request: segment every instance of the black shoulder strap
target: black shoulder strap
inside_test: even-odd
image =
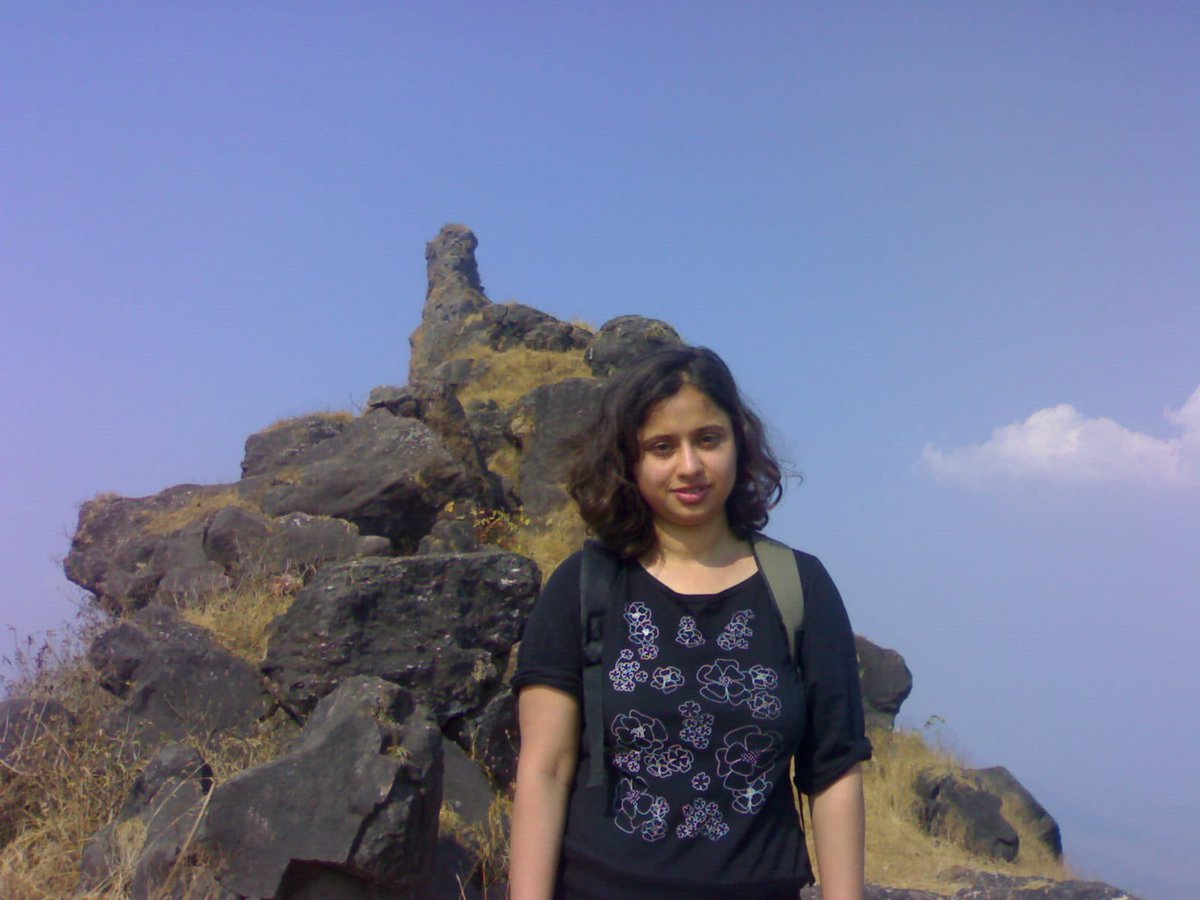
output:
[[[603,673],[604,619],[620,569],[616,556],[598,541],[588,539],[583,549],[580,583],[580,600],[581,632],[583,644],[583,672],[584,719],[588,735],[589,758],[587,787],[603,784],[606,769],[604,756]]]
[[[753,550],[760,569],[763,573],[769,592],[780,615],[787,638],[788,651],[794,666],[799,667],[799,650],[797,643],[804,617],[804,602],[803,589],[794,552],[790,547],[759,534],[755,534],[751,541]]]

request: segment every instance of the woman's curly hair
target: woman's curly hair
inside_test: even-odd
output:
[[[657,545],[652,513],[636,484],[634,469],[642,453],[637,435],[655,405],[673,396],[687,383],[701,390],[732,419],[737,458],[735,484],[726,504],[727,519],[734,534],[743,539],[766,526],[769,512],[782,498],[782,470],[767,441],[763,423],[742,399],[729,368],[714,351],[700,347],[679,347],[656,351],[614,376],[605,388],[595,418],[570,441],[571,458],[566,485],[591,533],[625,559],[639,558]]]

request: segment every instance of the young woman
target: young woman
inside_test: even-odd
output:
[[[796,551],[806,605],[797,666],[792,664],[783,627],[751,548],[750,536],[762,528],[781,494],[781,477],[758,418],[744,405],[728,369],[716,354],[700,347],[659,351],[609,382],[593,424],[580,436],[567,486],[591,532],[622,562],[603,628],[603,722],[583,721],[580,553],[566,560],[551,577],[528,620],[513,685],[518,692],[521,741],[512,821],[510,887],[512,900],[683,900],[794,900],[813,877],[788,773],[809,802],[824,899],[857,900],[863,893],[864,817],[860,763],[871,755],[864,731],[853,635],[837,589],[816,557]],[[604,779],[589,787],[588,729],[605,728]]]

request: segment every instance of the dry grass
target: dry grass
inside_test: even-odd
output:
[[[121,703],[96,684],[95,673],[84,659],[83,649],[109,621],[84,616],[74,628],[37,644],[28,640],[7,660],[18,672],[6,685],[10,697],[55,701],[65,707],[71,719],[46,719],[47,727],[21,743],[0,766],[0,896],[8,900],[57,900],[75,893],[82,850],[88,839],[103,827],[112,823],[143,763],[135,763],[122,738],[106,735],[103,723]],[[241,736],[221,735],[189,739],[214,770],[216,783],[277,756],[282,733],[265,727],[259,735]],[[145,836],[142,823],[133,820],[116,827],[117,870],[105,884],[85,896],[94,900],[126,897],[135,862]],[[186,897],[193,893],[180,874],[176,883]]]
[[[573,504],[568,504],[545,517],[541,522],[535,523],[523,514],[515,517],[499,511],[489,511],[476,514],[474,521],[477,536],[482,543],[491,544],[533,559],[538,565],[544,580],[565,559],[581,547],[586,535],[586,527]]]
[[[516,447],[506,444],[490,456],[486,462],[487,466],[492,472],[509,479],[515,483],[518,477],[521,457],[520,451]]]
[[[146,513],[139,524],[144,532],[151,535],[170,535],[226,507],[235,506],[262,513],[258,504],[233,487],[214,493],[200,493],[185,503],[172,509]]]
[[[232,590],[213,593],[180,611],[185,619],[212,632],[225,648],[239,657],[256,664],[262,660],[266,653],[269,627],[272,621],[287,610],[304,583],[298,575],[282,574],[264,578],[248,579]]]
[[[487,370],[480,378],[462,387],[458,393],[458,399],[464,407],[476,401],[494,401],[503,408],[510,408],[529,391],[543,385],[575,377],[593,378],[581,351],[562,352],[533,350],[520,347],[499,352],[483,345],[474,345],[455,352],[454,358],[469,358],[487,362]]]
[[[499,896],[498,887],[506,883],[509,859],[508,825],[511,817],[511,799],[501,794],[493,798],[489,808],[487,822],[483,824],[467,825],[457,813],[445,802],[439,812],[439,833],[452,835],[475,856],[475,863],[468,879],[480,889],[485,897]],[[460,889],[462,896],[466,896],[464,884]]]
[[[57,721],[33,739],[21,743],[0,771],[0,819],[4,824],[4,845],[0,852],[0,893],[7,898],[58,898],[72,895],[77,881],[77,868],[84,841],[109,822],[123,800],[136,773],[122,758],[120,746],[102,732],[102,719],[116,706],[116,700],[98,687],[88,666],[78,660],[72,665],[64,665],[23,686],[21,695],[36,699],[52,698],[63,704],[74,717],[73,723]]]
[[[964,765],[948,753],[930,746],[920,734],[912,731],[872,734],[875,757],[864,765],[864,780],[867,804],[867,877],[873,883],[908,887],[946,893],[952,885],[938,878],[939,873],[955,867],[1058,879],[1070,877],[1068,870],[1041,845],[1029,823],[1008,817],[1020,835],[1020,852],[1013,864],[972,854],[952,839],[930,837],[918,821],[918,800],[912,785],[921,771],[949,774],[962,772]]]

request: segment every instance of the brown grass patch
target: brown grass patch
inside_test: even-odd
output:
[[[17,650],[18,677],[11,682],[11,696],[39,700],[53,699],[65,707],[72,719],[46,719],[47,726],[33,738],[24,741],[0,767],[0,895],[7,900],[56,900],[73,895],[78,881],[81,854],[86,841],[104,826],[112,823],[143,763],[132,763],[123,739],[106,735],[103,722],[121,703],[95,683],[95,673],[82,657],[82,648],[105,622],[86,621],[73,632],[56,638],[54,646],[41,646],[36,653]],[[215,735],[184,740],[196,747],[214,771],[217,784],[244,770],[277,756],[286,730],[267,727],[252,736]],[[143,824],[132,820],[116,828],[117,869],[107,883],[84,896],[91,898],[126,898],[134,864],[146,835]],[[185,873],[176,873],[176,884],[190,897]]]
[[[523,514],[514,516],[498,511],[489,511],[476,514],[474,521],[477,536],[482,543],[494,545],[532,559],[538,564],[544,581],[566,558],[581,547],[586,536],[586,527],[573,504],[566,504],[536,523]]]
[[[489,470],[501,476],[509,479],[515,483],[518,477],[521,457],[520,451],[515,447],[509,444],[505,444],[487,459],[486,464]]]
[[[282,574],[264,578],[247,580],[232,590],[216,592],[179,612],[185,619],[212,632],[219,642],[232,653],[256,665],[266,654],[269,626],[274,619],[286,612],[304,582],[298,575]]]
[[[101,726],[104,718],[117,706],[117,701],[93,682],[93,673],[80,659],[24,684],[20,695],[34,699],[52,698],[63,704],[74,717],[74,722],[54,721],[36,737],[21,744],[0,770],[0,819],[4,824],[0,854],[0,880],[5,898],[58,898],[72,895],[76,885],[78,865],[83,844],[95,832],[109,822],[121,804],[136,773],[134,769],[122,761],[119,743],[104,735]]]
[[[476,401],[483,402],[494,401],[503,408],[510,408],[523,396],[537,387],[571,378],[593,378],[581,351],[564,352],[533,350],[520,347],[502,351],[496,351],[484,345],[472,345],[456,352],[451,359],[470,358],[487,362],[487,370],[480,378],[462,387],[456,396],[464,407]]]
[[[191,524],[201,520],[225,507],[236,506],[261,514],[261,509],[258,504],[235,488],[231,487],[215,493],[202,493],[195,496],[185,503],[172,509],[145,513],[140,523],[142,530],[149,535],[168,535],[179,531]]]
[[[1020,853],[1013,863],[972,854],[952,839],[931,837],[921,825],[918,816],[918,801],[913,785],[921,771],[961,775],[964,765],[948,752],[931,747],[918,732],[900,730],[890,733],[878,732],[871,736],[875,751],[874,758],[863,765],[867,812],[867,878],[873,883],[913,888],[945,893],[950,884],[937,878],[938,873],[956,867],[1059,880],[1070,877],[1069,870],[1042,846],[1029,823],[1004,813],[1020,836]]]

